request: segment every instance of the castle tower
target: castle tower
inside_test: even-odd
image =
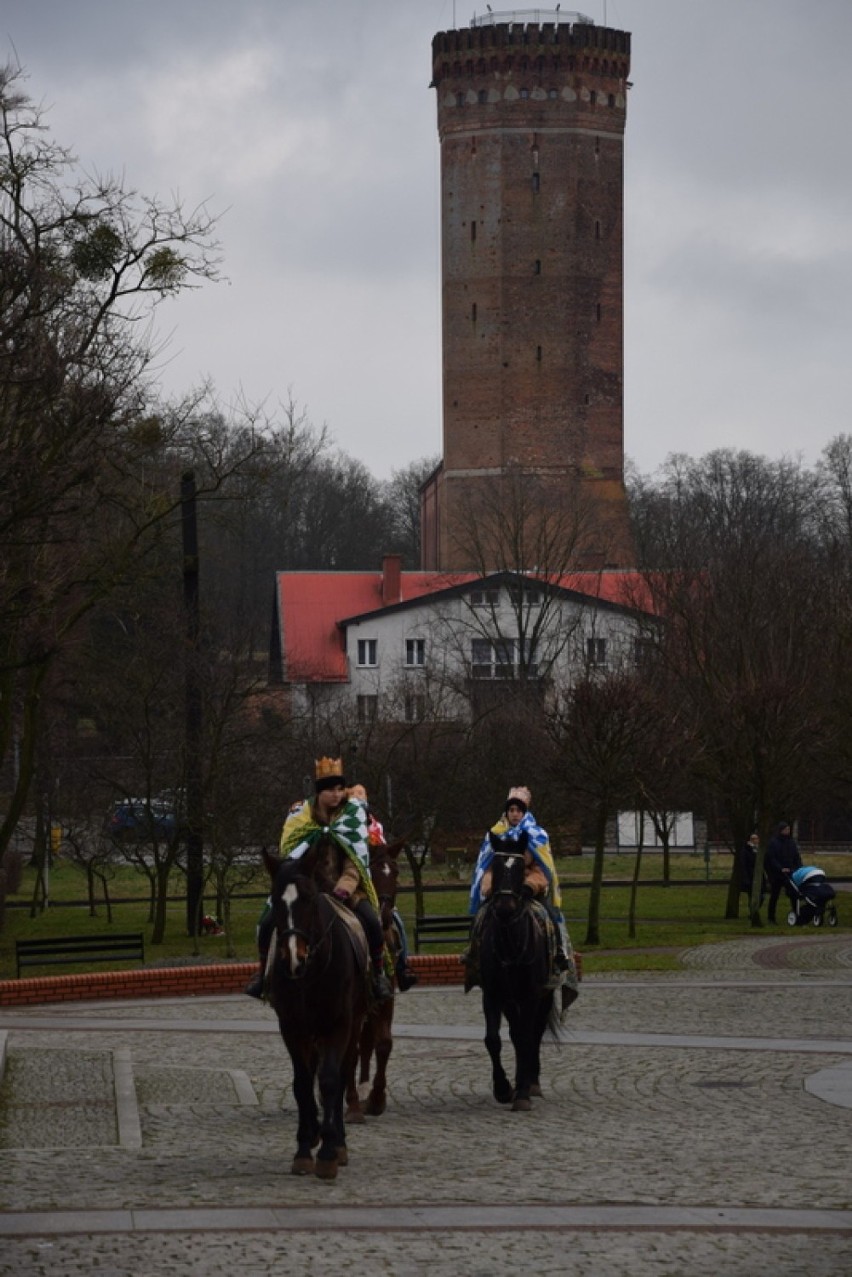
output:
[[[471,568],[463,528],[485,487],[510,474],[532,477],[542,491],[582,490],[598,511],[596,535],[586,542],[581,567],[628,566],[630,546],[623,481],[623,151],[630,50],[630,34],[594,25],[587,17],[555,11],[551,21],[530,24],[503,13],[475,19],[470,28],[438,33],[431,44],[441,152],[442,206],[443,462],[422,491],[423,567],[444,570]]]

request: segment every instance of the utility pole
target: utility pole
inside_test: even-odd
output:
[[[199,935],[203,908],[203,807],[201,769],[201,740],[202,710],[199,665],[200,616],[199,603],[199,566],[195,478],[192,470],[183,474],[181,480],[182,531],[183,539],[183,576],[186,631],[185,668],[185,699],[187,902],[187,933],[191,936]]]

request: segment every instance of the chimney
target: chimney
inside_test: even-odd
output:
[[[387,606],[401,602],[401,574],[402,556],[398,554],[391,554],[383,556],[382,567],[382,604]]]

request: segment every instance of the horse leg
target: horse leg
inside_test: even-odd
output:
[[[320,1128],[320,1147],[316,1156],[315,1171],[318,1178],[329,1180],[336,1178],[339,1162],[338,1149],[345,1146],[345,1140],[342,1136],[342,1108],[344,1084],[344,1077],[338,1044],[327,1043],[322,1053],[317,1074],[322,1108]]]
[[[531,1060],[531,1071],[532,1079],[530,1087],[530,1095],[534,1097],[541,1097],[540,1074],[541,1069],[540,1054],[541,1042],[549,1019],[555,993],[549,990],[540,1000],[537,1008],[534,1026]]]
[[[364,1021],[355,1049],[351,1054],[351,1064],[347,1056],[345,1096],[346,1103],[344,1123],[361,1124],[365,1122],[364,1110],[362,1109],[356,1074],[360,1060],[361,1075],[358,1082],[366,1080],[364,1074],[369,1077],[369,1058],[372,1051],[372,1036],[371,1021],[372,1017],[368,1016]]]
[[[370,1066],[375,1044],[375,1017],[372,1013],[365,1018],[360,1038],[358,1057],[360,1069],[359,1074],[359,1084],[367,1084],[370,1079]]]
[[[509,1026],[510,1036],[514,1049],[516,1066],[514,1096],[512,1111],[529,1111],[532,1107],[530,1097],[531,1086],[534,1080],[534,1064],[531,1047],[533,1022],[527,1007],[522,1007],[509,1017]]]
[[[291,1173],[298,1175],[314,1174],[315,1165],[312,1149],[316,1142],[318,1131],[318,1113],[314,1089],[314,1072],[301,1053],[296,1050],[290,1050],[293,1066],[293,1092],[297,1104],[299,1117],[297,1136],[297,1151],[292,1164]]]
[[[374,1032],[374,1045],[376,1065],[372,1087],[365,1105],[365,1112],[371,1116],[380,1116],[386,1110],[386,1081],[388,1061],[393,1048],[392,1025],[394,1002],[388,1001],[380,1007],[375,1017]]]
[[[483,993],[483,1008],[486,1024],[485,1042],[492,1064],[492,1090],[495,1100],[499,1103],[507,1103],[512,1100],[513,1090],[501,1062],[501,1043],[500,1032],[501,1012],[498,1004]]]

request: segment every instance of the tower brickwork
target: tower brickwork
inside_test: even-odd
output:
[[[466,569],[463,527],[482,487],[509,473],[533,475],[544,488],[579,482],[600,509],[600,534],[580,566],[627,565],[630,553],[623,474],[623,153],[630,52],[630,34],[555,14],[555,21],[534,24],[491,18],[465,29],[438,33],[431,46],[441,153],[443,380],[443,464],[427,485],[424,502],[424,567]]]

